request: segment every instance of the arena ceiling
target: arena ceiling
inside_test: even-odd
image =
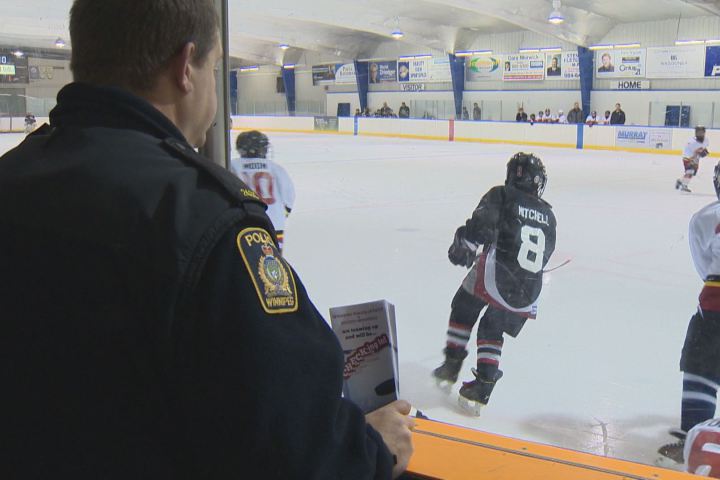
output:
[[[453,51],[469,48],[477,37],[488,34],[526,30],[549,35],[577,45],[587,45],[598,41],[616,25],[624,23],[714,15],[720,15],[720,0],[563,0],[561,9],[567,21],[556,27],[546,21],[552,7],[552,0],[360,0],[353,2],[333,0],[230,0],[230,55],[244,63],[274,64],[298,57],[306,51],[340,59],[362,58],[373,54],[382,43],[393,41],[389,33],[398,28],[406,35],[400,41],[416,47],[435,50]],[[69,42],[67,15],[72,0],[0,0],[3,15],[0,19],[0,45],[34,48],[49,48],[59,36]],[[290,44],[288,51],[279,49],[278,44]]]

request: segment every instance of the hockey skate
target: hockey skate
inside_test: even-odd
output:
[[[490,396],[498,380],[502,378],[503,372],[499,369],[492,379],[486,379],[481,377],[476,369],[472,369],[473,374],[477,378],[472,381],[464,383],[460,390],[458,402],[463,409],[475,416],[480,416],[482,409],[486,406],[489,401]]]
[[[445,355],[445,359],[444,363],[433,371],[433,376],[435,379],[438,387],[449,393],[452,386],[457,382],[459,373],[461,369],[464,360],[469,353],[465,350],[456,350],[445,348],[443,351]]]
[[[684,464],[684,451],[686,432],[678,428],[674,428],[669,431],[669,434],[677,438],[679,442],[670,443],[662,446],[657,452],[663,457],[671,460],[677,464]]]
[[[679,190],[683,192],[691,193],[691,191],[688,187],[687,185],[683,184],[681,180],[676,180],[676,182],[675,186],[676,190]]]

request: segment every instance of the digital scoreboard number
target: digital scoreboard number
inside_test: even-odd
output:
[[[13,83],[28,83],[28,61],[26,57],[17,57],[10,52],[4,51],[0,51],[0,84]]]

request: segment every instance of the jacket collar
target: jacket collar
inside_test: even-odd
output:
[[[183,134],[167,117],[145,100],[121,88],[96,86],[80,83],[72,83],[62,88],[58,95],[58,104],[50,113],[50,122],[53,127],[97,127],[130,129],[140,131],[162,139],[171,138],[187,143]]]

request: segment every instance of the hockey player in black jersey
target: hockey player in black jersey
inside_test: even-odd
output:
[[[477,330],[477,368],[472,370],[476,379],[464,384],[460,390],[459,404],[478,416],[481,408],[487,404],[494,386],[503,374],[499,366],[505,334],[515,337],[519,334],[527,318],[536,318],[537,302],[542,288],[543,270],[554,251],[556,240],[556,220],[550,205],[541,198],[547,182],[546,172],[542,161],[532,154],[518,153],[512,157],[507,165],[507,176],[504,186],[496,186],[486,193],[466,224],[458,228],[448,253],[451,263],[471,269],[452,301],[444,363],[432,373],[441,387],[448,388],[457,381],[473,328],[481,312],[486,309]]]

